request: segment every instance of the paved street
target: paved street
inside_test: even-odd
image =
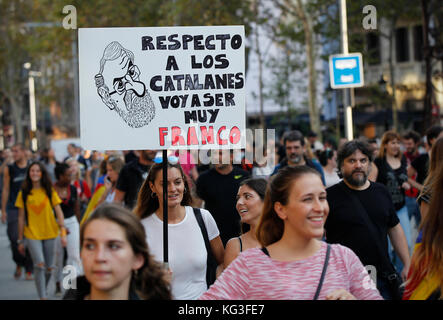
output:
[[[0,223],[0,300],[38,300],[38,297],[34,280],[30,281],[24,280],[24,274],[20,280],[15,280],[13,276],[15,269],[15,264],[12,259],[12,254],[9,245],[9,241],[7,237],[6,225]],[[49,281],[48,291],[50,294],[50,299],[58,299],[53,296],[55,289],[53,281]]]

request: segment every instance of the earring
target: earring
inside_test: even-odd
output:
[[[156,198],[157,196],[155,192],[152,192],[151,196],[152,198]]]

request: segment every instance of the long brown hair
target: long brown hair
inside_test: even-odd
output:
[[[156,299],[171,299],[170,288],[164,277],[164,272],[160,264],[156,262],[149,252],[147,243],[145,230],[143,226],[135,215],[127,209],[119,205],[110,203],[104,203],[96,208],[92,214],[81,227],[80,236],[81,249],[83,246],[84,238],[84,234],[87,227],[93,220],[108,220],[117,224],[124,230],[127,239],[135,255],[142,255],[144,259],[144,264],[136,273],[132,275],[130,288],[136,291],[140,297],[147,300]]]
[[[149,182],[153,184],[158,175],[163,169],[163,163],[159,163],[153,165],[150,169],[147,179],[144,182],[139,192],[136,205],[133,211],[140,219],[142,219],[149,216],[159,209],[159,200],[157,195],[153,195],[153,193],[150,187]],[[172,164],[168,162],[168,169],[175,168],[179,170],[185,187],[184,191],[183,198],[180,204],[183,206],[187,206],[191,205],[192,201],[191,193],[186,177],[182,168],[180,164]]]
[[[420,227],[423,233],[423,235],[421,243],[414,252],[411,263],[411,272],[408,281],[412,286],[411,290],[415,289],[419,282],[427,276],[437,276],[439,283],[441,298],[443,297],[443,197],[441,196],[443,193],[443,166],[440,164],[440,169],[433,180],[431,187],[431,199],[428,214],[424,217]],[[438,139],[441,144],[443,139]],[[436,147],[437,143],[435,143],[433,149]]]
[[[42,163],[38,161],[33,161],[28,167],[26,172],[26,176],[21,188],[24,202],[26,202],[28,195],[32,193],[33,186],[32,181],[30,177],[30,170],[35,164],[39,167],[42,175],[41,176],[40,184],[47,196],[52,208],[52,191],[53,189],[51,179],[45,167]]]
[[[391,130],[385,132],[382,138],[380,146],[379,153],[378,157],[383,159],[385,157],[386,153],[386,145],[391,141],[397,139],[400,143],[401,141],[401,136],[396,132]],[[401,159],[402,155],[402,154],[399,150],[398,155],[394,156]]]
[[[287,205],[291,189],[299,178],[307,174],[314,174],[320,177],[319,172],[307,166],[302,166],[290,167],[288,166],[278,171],[276,175],[271,178],[267,188],[264,200],[263,211],[256,233],[256,237],[262,246],[267,246],[278,241],[282,238],[284,230],[284,223],[275,211],[274,206],[276,202],[280,202],[283,205]]]
[[[443,171],[443,137],[435,141],[432,147],[431,152],[428,171],[427,176],[423,184],[424,187],[420,195],[421,197],[425,195],[431,195],[431,191],[433,182],[437,176],[439,172]]]

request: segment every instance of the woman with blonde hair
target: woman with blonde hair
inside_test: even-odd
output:
[[[408,182],[407,165],[407,161],[400,148],[401,136],[397,133],[393,131],[386,131],[382,137],[378,156],[374,161],[375,165],[368,178],[369,180],[383,184],[386,186],[390,194],[398,217],[405,234],[410,253],[412,246],[410,221],[406,204],[405,191],[412,187]],[[392,251],[392,246],[389,241],[390,252],[391,258],[399,274],[403,268],[402,260]]]
[[[262,248],[255,248],[242,252],[221,275],[214,284],[201,298],[202,300],[217,299],[256,300],[281,299],[310,300],[315,299],[326,300],[383,299],[359,259],[349,248],[336,244],[330,245],[318,239],[323,236],[325,223],[329,210],[325,189],[319,173],[315,170],[306,166],[288,167],[280,170],[271,180],[266,192],[262,216],[256,234]]]
[[[114,199],[116,190],[116,186],[120,171],[124,165],[123,159],[117,156],[112,156],[107,159],[102,161],[105,162],[106,174],[104,180],[104,184],[98,187],[91,198],[84,214],[81,221],[81,225],[85,222],[96,207],[105,202],[108,203],[112,203]]]

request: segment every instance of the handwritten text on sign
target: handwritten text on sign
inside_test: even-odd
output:
[[[244,46],[244,28],[236,26],[222,27],[213,27],[136,28],[117,28],[112,38],[100,37],[103,55],[100,60],[100,71],[95,76],[96,89],[95,102],[98,95],[102,101],[113,113],[114,119],[120,117],[127,126],[118,124],[125,131],[129,126],[131,135],[134,139],[125,142],[124,148],[137,143],[139,130],[142,147],[132,149],[150,148],[155,149],[174,148],[178,149],[213,148],[244,148],[242,134],[245,130],[245,103]],[[116,65],[115,69],[108,71],[112,63]],[[129,36],[124,30],[133,29]],[[120,34],[120,39],[114,39]],[[105,108],[99,111],[109,111]]]

